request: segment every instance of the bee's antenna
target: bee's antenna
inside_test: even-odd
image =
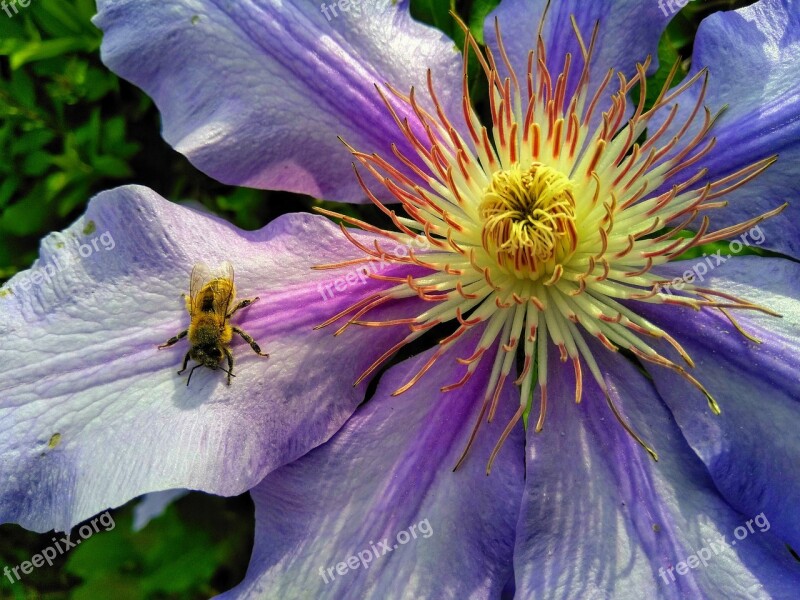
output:
[[[187,380],[187,387],[188,387],[193,373],[198,367],[203,366],[199,364],[197,365],[196,365],[191,369],[190,374]]]

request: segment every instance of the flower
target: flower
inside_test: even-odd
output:
[[[427,255],[392,256],[377,243],[373,249],[353,241],[367,256],[418,266],[427,271],[416,277],[395,277],[396,286],[354,304],[348,325],[387,326],[408,325],[411,331],[405,339],[379,357],[361,377],[367,376],[398,349],[438,324],[457,320],[458,330],[440,341],[437,351],[395,395],[408,390],[471,329],[483,332],[470,356],[457,360],[468,367],[459,382],[441,388],[445,392],[467,384],[486,355],[495,361],[471,442],[485,415],[492,422],[500,395],[522,344],[524,363],[515,383],[520,386],[520,402],[489,460],[488,473],[502,443],[528,407],[537,374],[541,405],[534,431],[542,431],[547,410],[548,343],[558,348],[561,362],[571,361],[575,373],[575,403],[582,402],[582,363],[587,366],[624,428],[656,459],[656,453],[625,423],[608,395],[602,373],[585,338],[593,336],[612,353],[624,348],[643,361],[670,368],[684,377],[705,395],[713,413],[721,412],[715,400],[693,375],[646,344],[643,335],[668,341],[691,368],[693,360],[667,332],[644,319],[619,301],[635,301],[695,308],[715,307],[740,329],[727,308],[770,310],[688,281],[681,284],[682,296],[663,291],[669,282],[656,269],[693,247],[742,234],[785,209],[786,204],[736,225],[708,233],[710,220],[705,215],[696,233],[685,240],[676,235],[709,211],[726,207],[721,199],[767,169],[776,159],[770,156],[704,185],[695,185],[707,172],[683,175],[712,149],[717,140],[707,139],[716,117],[706,108],[703,124],[695,123],[705,99],[707,72],[702,69],[675,90],[669,90],[677,65],[651,108],[646,111],[644,90],[634,114],[621,126],[628,111],[626,96],[636,82],[644,82],[649,58],[630,82],[621,74],[619,87],[601,121],[593,114],[612,77],[611,70],[596,90],[590,89],[590,70],[597,29],[588,48],[573,18],[572,26],[583,56],[582,70],[573,76],[569,53],[559,74],[549,72],[544,40],[539,34],[536,50],[530,50],[527,71],[500,77],[498,64],[511,65],[497,27],[498,58],[490,52],[487,61],[469,35],[491,87],[492,137],[471,109],[467,77],[462,84],[467,135],[462,136],[439,104],[429,79],[436,117],[419,106],[414,95],[395,94],[418,117],[426,135],[416,135],[386,100],[393,118],[428,171],[417,171],[418,180],[404,175],[383,158],[350,148],[355,157],[386,189],[412,218],[396,217],[358,177],[368,197],[392,218],[401,234],[376,231],[370,224],[338,214],[343,220],[407,246],[422,241],[432,248]],[[369,311],[387,301],[417,296],[435,305],[414,318],[384,322],[366,320]],[[683,92],[703,81],[686,122],[675,122],[673,113],[656,129],[651,122],[661,109],[674,105]],[[413,165],[412,157],[395,150],[402,163]],[[637,141],[650,126],[654,132],[642,144]]]
[[[174,0],[154,5],[128,1],[99,3],[106,63],[153,95],[164,117],[164,136],[205,171],[228,182],[290,189],[342,200],[372,200],[396,224],[392,232],[358,221],[362,233],[310,215],[286,215],[257,233],[238,232],[214,218],[170,204],[145,188],[128,187],[102,194],[70,230],[45,240],[37,272],[49,279],[29,291],[36,275],[13,279],[1,307],[5,335],[0,357],[20,365],[0,377],[0,455],[10,474],[0,490],[0,516],[35,529],[62,528],[144,492],[185,487],[229,495],[251,489],[257,512],[256,544],[248,575],[231,597],[603,597],[790,596],[800,580],[800,568],[785,545],[800,547],[798,447],[797,311],[797,263],[784,258],[704,257],[703,285],[682,280],[685,264],[670,262],[691,246],[759,230],[766,247],[797,257],[794,198],[799,92],[792,68],[800,47],[797,9],[788,1],[768,0],[705,20],[696,40],[692,74],[675,90],[665,90],[653,110],[628,106],[626,95],[644,76],[665,18],[656,3],[644,8],[632,2],[552,3],[505,0],[486,22],[490,53],[482,62],[491,86],[492,127],[484,129],[471,111],[462,60],[445,39],[409,19],[406,2],[328,21],[315,7],[272,1],[231,6]],[[262,299],[241,312],[249,330],[271,356],[265,363],[243,355],[230,388],[213,371],[197,372],[189,390],[170,369],[181,357],[153,348],[181,327],[181,299],[193,261],[234,263],[239,291]],[[56,272],[58,252],[78,253],[91,223],[112,233],[117,245]],[[370,376],[403,345],[432,338],[434,345],[383,372],[372,397],[362,405]],[[742,90],[718,120],[703,105],[720,106],[735,82]],[[354,178],[335,136],[344,137],[360,167]],[[524,430],[518,422],[532,397],[538,419]],[[706,214],[688,240],[671,235]],[[609,67],[621,69],[617,93],[608,92]],[[392,197],[406,209],[403,217],[385,204]],[[654,462],[636,442],[659,454]]]

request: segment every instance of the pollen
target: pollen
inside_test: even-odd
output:
[[[479,47],[464,24],[462,115],[447,115],[438,99],[430,70],[424,101],[413,88],[408,95],[390,86],[376,87],[405,144],[393,146],[394,156],[385,157],[348,147],[356,162],[355,174],[367,197],[394,223],[395,231],[383,230],[351,216],[318,210],[342,220],[342,232],[364,257],[316,268],[335,269],[379,259],[409,267],[407,276],[368,275],[389,286],[362,298],[318,326],[337,324],[337,336],[354,327],[401,327],[407,331],[402,340],[379,356],[354,383],[363,382],[405,346],[439,325],[449,324],[452,332],[439,339],[429,360],[393,394],[405,394],[441,360],[453,361],[462,367],[462,378],[442,387],[444,393],[466,386],[481,364],[490,363],[490,374],[471,434],[455,469],[465,460],[482,424],[494,420],[502,390],[510,380],[519,388],[519,404],[488,458],[487,475],[506,438],[528,410],[535,419],[528,425],[538,432],[545,428],[548,402],[582,401],[584,373],[588,373],[604,393],[609,410],[628,434],[657,461],[656,453],[615,406],[594,353],[621,351],[641,363],[670,369],[691,383],[717,415],[721,407],[693,373],[693,360],[669,333],[636,313],[637,302],[720,311],[740,331],[730,309],[774,312],[728,294],[688,282],[680,293],[673,293],[656,269],[694,247],[735,236],[783,210],[786,205],[737,225],[711,232],[708,212],[725,208],[724,196],[758,176],[777,159],[770,156],[715,181],[704,182],[703,160],[717,142],[711,133],[717,116],[703,106],[709,76],[704,69],[673,88],[677,62],[650,108],[645,108],[647,58],[631,77],[609,70],[602,82],[591,85],[589,69],[600,24],[596,24],[587,43],[573,18],[572,27],[581,55],[566,55],[560,72],[551,73],[541,26],[529,53],[526,73],[513,72],[499,27],[495,22],[499,56]],[[473,108],[467,71],[471,49],[489,81],[491,123],[482,124]],[[554,359],[575,370],[575,397],[548,399],[548,379]],[[371,317],[377,307],[414,297],[426,301],[416,316],[384,322]],[[697,95],[684,123],[676,122],[678,103],[686,91],[697,86]],[[364,180],[365,173],[402,207],[402,214],[386,206]],[[375,235],[375,243],[368,246],[351,235],[344,222]],[[675,351],[664,357],[649,341],[664,340]],[[390,252],[384,243],[409,248],[407,253]],[[627,99],[637,86],[640,100],[635,107]],[[533,404],[535,387],[538,391],[538,410]],[[690,228],[692,236],[677,235]]]
[[[487,253],[495,256],[499,267],[518,276],[537,279],[560,263],[576,249],[577,235],[575,224],[575,204],[572,194],[572,184],[568,178],[557,170],[540,163],[534,163],[527,167],[516,163],[508,169],[495,172],[479,206],[479,215],[483,222],[482,231],[482,244]]]

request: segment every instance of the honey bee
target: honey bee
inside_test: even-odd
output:
[[[218,367],[227,374],[227,384],[230,385],[233,374],[234,359],[229,347],[234,332],[242,337],[258,355],[268,357],[252,337],[239,327],[230,324],[229,320],[237,311],[259,301],[258,297],[235,302],[234,270],[230,262],[225,261],[213,272],[205,263],[198,263],[192,268],[189,295],[185,297],[187,310],[190,316],[190,326],[161,345],[157,349],[170,347],[188,335],[190,348],[184,358],[179,375],[186,371],[189,358],[199,363],[192,368],[187,379],[187,387],[195,369],[203,365],[215,371]],[[228,370],[220,366],[223,356],[227,358]]]

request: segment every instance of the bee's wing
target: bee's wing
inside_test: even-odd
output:
[[[209,281],[213,280],[213,275],[211,270],[208,265],[202,262],[199,262],[194,265],[191,273],[189,293],[191,310],[190,313],[194,313],[195,301],[197,295]]]
[[[232,263],[226,259],[220,264],[215,273],[215,278],[229,282],[229,285],[224,290],[220,290],[221,301],[217,309],[222,316],[226,316],[231,305],[234,301],[235,292],[234,279],[234,271]]]
[[[192,308],[191,313],[193,314],[198,304],[203,304],[208,298],[198,298],[199,293],[205,295],[203,291],[210,288],[213,292],[213,312],[220,318],[224,320],[230,305],[233,301],[235,293],[233,279],[233,266],[229,261],[225,261],[212,270],[207,264],[200,262],[193,267],[190,283],[190,303]]]

